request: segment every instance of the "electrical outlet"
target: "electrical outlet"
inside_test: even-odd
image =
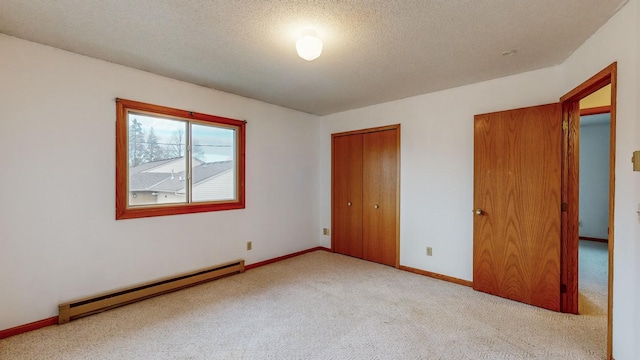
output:
[[[323,235],[330,235],[330,230],[327,228],[323,228]]]
[[[432,252],[432,247],[427,247],[426,250],[426,254],[427,256],[431,256],[433,255]]]
[[[248,242],[247,243],[247,250],[252,250],[252,242],[250,241]]]

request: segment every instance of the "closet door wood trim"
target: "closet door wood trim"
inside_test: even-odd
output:
[[[344,136],[358,134],[364,134],[374,132],[397,129],[399,134],[400,130],[400,124],[396,124],[394,125],[390,125],[378,127],[363,129],[337,133],[332,134],[332,138],[338,136]]]
[[[363,134],[353,134],[355,135],[332,137],[332,174],[342,174],[338,177],[332,175],[332,250],[339,253],[360,258],[363,256],[362,228],[363,216],[362,208],[363,184],[362,180],[363,158],[362,150],[363,146]]]
[[[382,131],[367,133],[363,135],[363,237],[363,259],[372,261],[392,266],[397,266],[397,241],[394,241],[397,231],[396,201],[397,197],[397,161],[398,157],[397,132],[396,128]]]
[[[397,140],[395,145],[396,151],[396,156],[395,207],[395,264],[389,264],[398,268],[400,263],[400,180],[401,158],[400,149],[401,143],[400,139],[401,129],[400,123],[392,125],[370,128],[332,134],[332,192],[331,196],[332,203],[331,207],[332,211],[332,250],[336,253],[335,243],[336,235],[335,228],[337,215],[335,210],[334,203],[336,200],[335,195],[335,180],[336,158],[335,154],[334,141],[336,137],[370,133],[391,130],[396,130],[396,134]]]

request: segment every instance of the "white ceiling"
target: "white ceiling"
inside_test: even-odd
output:
[[[177,79],[310,113],[323,115],[560,64],[628,0],[317,0],[311,1],[275,0],[0,0],[0,32],[21,38]],[[296,55],[295,39],[305,29],[314,29],[324,42],[324,51],[319,59],[309,63]],[[514,57],[500,55],[511,48],[519,51]]]

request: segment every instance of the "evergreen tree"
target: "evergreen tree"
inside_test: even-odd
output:
[[[137,166],[143,163],[144,159],[144,153],[145,149],[144,140],[144,133],[141,124],[135,119],[129,123],[128,136],[129,134],[129,144],[128,148],[129,160],[129,165],[133,167]]]
[[[165,159],[163,148],[159,144],[153,128],[152,126],[147,137],[146,145],[144,150],[144,154],[143,158],[145,163],[157,161]]]

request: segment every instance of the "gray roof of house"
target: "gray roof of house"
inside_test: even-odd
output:
[[[135,167],[129,168],[129,174],[131,175],[146,171],[147,170],[160,166],[164,165],[171,162],[181,159],[180,157],[174,157],[176,158],[172,158],[156,161],[150,162],[139,165]]]
[[[170,192],[175,192],[185,187],[185,171],[170,173],[161,173],[145,172],[145,171],[165,164],[176,159],[169,159],[145,164],[129,169],[129,191],[147,191]],[[224,172],[232,168],[232,161],[220,161],[222,162],[203,163],[193,168],[193,184],[199,183]]]

